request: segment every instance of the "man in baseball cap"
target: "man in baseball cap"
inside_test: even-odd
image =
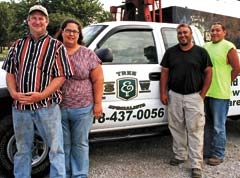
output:
[[[59,106],[62,99],[60,88],[66,79],[71,77],[73,73],[67,52],[63,44],[48,34],[47,29],[49,21],[47,9],[40,5],[35,5],[30,8],[27,18],[27,22],[29,29],[29,34],[15,41],[11,47],[2,67],[8,73],[6,78],[8,85],[10,94],[14,100],[12,109],[13,115],[14,134],[16,139],[17,151],[14,157],[14,178],[30,178],[32,174],[35,176],[36,172],[32,170],[32,147],[34,139],[35,127],[49,148],[50,172],[49,178],[66,178],[65,161],[63,139],[63,134],[61,122],[61,112]]]
[[[41,12],[46,16],[48,16],[48,13],[46,8],[41,5],[35,5],[31,7],[29,11],[29,15],[30,14],[35,11],[40,11]]]

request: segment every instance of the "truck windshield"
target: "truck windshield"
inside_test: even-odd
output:
[[[102,31],[108,26],[106,25],[92,25],[84,27],[82,31],[85,45],[87,48],[92,42],[101,32]]]

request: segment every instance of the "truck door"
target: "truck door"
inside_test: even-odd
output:
[[[165,116],[165,108],[161,103],[159,97],[159,88],[160,66],[158,60],[158,52],[156,48],[156,37],[154,36],[153,29],[144,27],[130,27],[126,28],[121,26],[122,27],[117,27],[108,32],[97,44],[98,48],[107,48],[111,50],[113,55],[113,62],[102,63],[104,74],[104,94],[103,98],[104,116],[99,119],[94,121],[92,132],[125,129],[143,127],[154,126],[167,123]]]

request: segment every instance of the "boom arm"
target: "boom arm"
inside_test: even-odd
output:
[[[117,6],[111,6],[110,8],[110,12],[111,12],[116,22],[117,18],[118,9],[120,9],[120,21],[137,21],[158,22],[162,22],[162,15],[161,0],[126,0],[123,5]],[[156,11],[156,7],[158,6],[158,8]]]

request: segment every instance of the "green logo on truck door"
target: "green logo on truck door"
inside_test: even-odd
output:
[[[132,99],[136,97],[138,92],[137,83],[138,83],[136,78],[122,78],[117,80],[117,87],[118,91],[117,93],[117,97],[124,100],[128,100]]]

